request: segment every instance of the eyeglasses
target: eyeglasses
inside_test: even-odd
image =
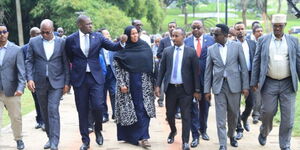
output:
[[[5,34],[9,32],[6,30],[2,30],[4,31],[0,31],[0,35],[3,34]]]
[[[193,26],[192,28],[193,30],[197,29],[200,30],[202,28],[200,27]]]
[[[46,31],[48,32],[41,31],[42,36],[43,34],[47,34],[48,35],[52,33],[53,32]]]

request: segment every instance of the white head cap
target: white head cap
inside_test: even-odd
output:
[[[286,23],[287,21],[287,16],[284,14],[275,14],[273,15],[272,16],[272,23]]]

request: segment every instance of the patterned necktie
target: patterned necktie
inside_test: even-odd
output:
[[[85,48],[84,53],[87,58],[88,56],[90,45],[90,43],[88,34],[85,34],[84,37],[85,41],[84,39],[85,43],[84,41],[85,45]]]
[[[179,51],[181,50],[180,47],[177,47],[175,53],[176,51],[175,60],[173,74],[173,79],[176,80],[177,76],[177,72],[179,60],[178,61],[179,57]]]
[[[200,57],[202,49],[201,45],[201,41],[200,43],[201,39],[200,38],[196,39],[198,40],[197,46],[197,50],[196,50],[198,58],[199,57]]]

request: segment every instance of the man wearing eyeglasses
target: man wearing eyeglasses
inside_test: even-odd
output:
[[[147,42],[147,43],[151,48],[151,40],[149,36],[147,35],[146,31],[142,29],[143,24],[142,24],[141,20],[133,20],[132,23],[133,26],[135,26],[139,34],[140,38],[141,39]]]
[[[191,26],[193,36],[188,37],[184,42],[185,42],[186,46],[192,47],[196,52],[199,61],[199,65],[200,71],[198,74],[200,78],[200,91],[204,92],[203,91],[204,81],[204,75],[206,63],[207,52],[207,48],[215,43],[213,38],[209,35],[204,35],[204,29],[203,24],[201,20],[194,20]],[[196,147],[199,143],[199,138],[201,133],[201,135],[203,140],[209,140],[209,137],[206,131],[207,129],[207,123],[208,115],[210,104],[209,102],[204,100],[204,95],[205,94],[201,93],[201,99],[202,100],[198,101],[194,99],[192,104],[191,111],[192,112],[191,117],[192,119],[191,128],[193,140],[191,144],[191,147]],[[199,133],[200,130],[200,135]]]
[[[4,106],[7,110],[11,121],[11,127],[13,131],[14,138],[17,143],[17,149],[20,150],[24,149],[24,144],[22,140],[22,124],[21,105],[20,98],[24,91],[25,85],[25,69],[23,53],[20,47],[8,41],[9,33],[5,24],[0,24],[0,127],[2,124],[2,118]]]
[[[69,83],[70,79],[69,74],[69,63],[68,63],[65,51],[65,40],[59,37],[55,36],[53,32],[54,30],[53,22],[48,19],[44,19],[40,25],[41,35],[30,39],[29,46],[26,58],[26,64],[27,84],[29,89],[37,95],[42,115],[44,119],[45,123],[45,127],[48,138],[48,142],[44,145],[44,149],[57,150],[59,142],[60,136],[60,120],[59,109],[60,99],[69,89]]]

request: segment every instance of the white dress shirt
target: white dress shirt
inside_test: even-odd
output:
[[[172,38],[169,36],[170,41],[171,45],[171,46],[175,46],[174,45]]]
[[[227,50],[228,40],[224,46],[220,44],[218,44],[221,57],[224,65],[226,65],[227,54],[228,48]],[[227,73],[228,72],[224,71],[224,75],[222,76],[227,77]]]
[[[85,40],[86,36],[85,38],[86,35],[89,39],[89,34],[86,34],[82,33],[79,29],[79,37],[80,43],[80,47],[84,55],[86,53],[85,50],[86,50],[86,46],[84,45],[86,45]],[[90,72],[90,68],[88,62],[87,63],[86,72]]]
[[[43,39],[43,45],[45,52],[47,60],[49,60],[51,57],[53,55],[55,42],[54,43],[55,39],[55,37],[53,34],[53,39],[49,40],[50,41]]]
[[[251,71],[251,66],[250,57],[250,53],[249,46],[246,40],[245,40],[242,42],[241,42],[238,40],[242,45],[245,58],[248,71]]]
[[[181,50],[177,50],[178,46],[175,46],[175,48],[173,56],[172,71],[170,83],[173,84],[182,84],[183,82],[181,72],[182,66],[182,62],[184,50],[184,44],[179,47],[180,49]],[[174,71],[175,67],[175,61],[177,53],[179,53],[178,61],[177,72]],[[173,78],[173,74],[176,73],[177,78],[175,79]]]
[[[109,51],[103,48],[103,52],[106,65],[110,65]]]
[[[4,57],[7,50],[8,40],[4,46],[0,48],[0,64],[2,67]]]

